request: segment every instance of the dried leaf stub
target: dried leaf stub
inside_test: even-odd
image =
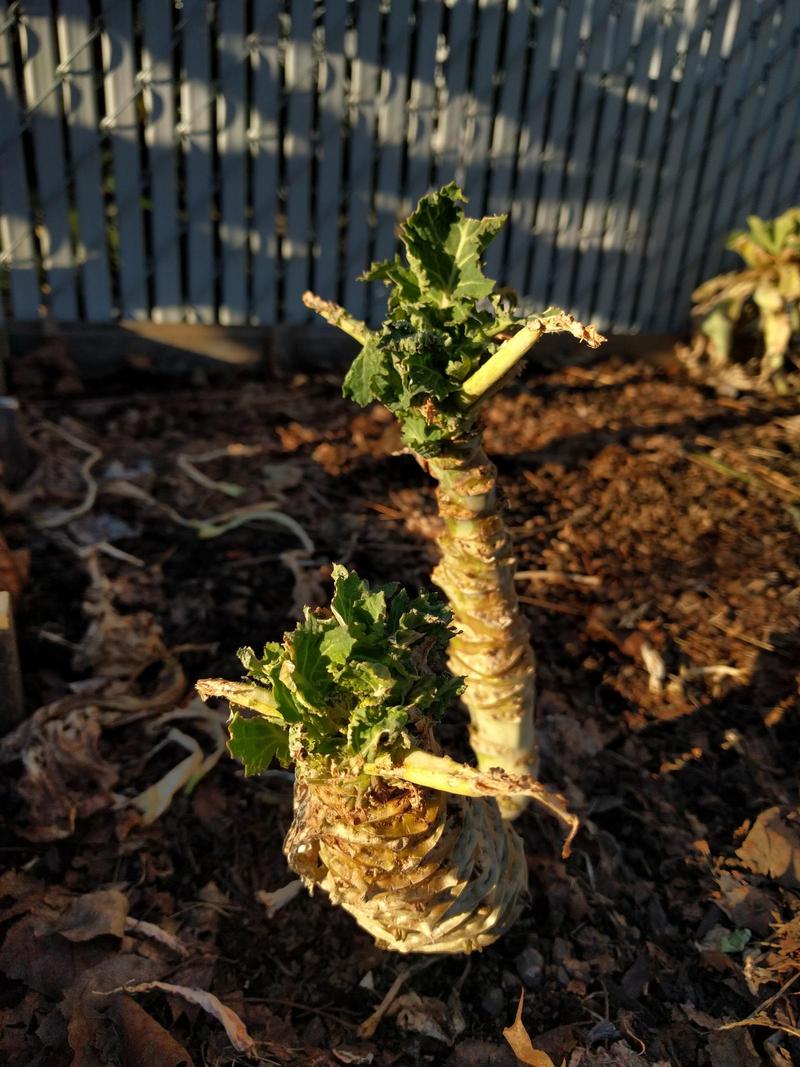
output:
[[[503,1030],[503,1035],[520,1063],[528,1067],[556,1067],[549,1055],[542,1051],[535,1049],[529,1035],[522,1022],[522,1014],[524,1003],[524,991],[521,991],[515,1019],[513,1024]]]
[[[179,997],[198,1006],[221,1022],[231,1043],[235,1049],[253,1059],[257,1059],[258,1055],[255,1043],[242,1020],[233,1010],[225,1006],[215,995],[200,989],[158,981],[150,981],[119,987],[108,992],[144,993],[157,990]]]

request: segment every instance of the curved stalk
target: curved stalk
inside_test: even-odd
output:
[[[515,588],[516,561],[511,540],[501,516],[496,487],[496,469],[484,452],[477,438],[461,449],[453,448],[447,456],[422,462],[438,483],[437,501],[444,528],[438,539],[442,556],[431,577],[442,590],[450,603],[459,632],[451,640],[448,652],[450,669],[467,680],[462,699],[470,714],[470,741],[481,769],[501,768],[512,775],[538,775],[538,753],[535,735],[535,658],[525,620],[520,611]],[[527,806],[524,796],[499,801],[505,817],[513,818]]]

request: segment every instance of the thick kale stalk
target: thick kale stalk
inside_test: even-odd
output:
[[[497,500],[496,471],[482,450],[479,418],[482,405],[517,369],[522,358],[545,333],[567,332],[595,348],[604,338],[555,307],[533,316],[519,316],[483,272],[483,252],[505,221],[505,216],[475,219],[464,216],[461,191],[453,184],[423,198],[399,231],[407,258],[373,265],[363,279],[384,281],[390,288],[387,320],[374,332],[338,306],[309,293],[303,297],[307,306],[363,344],[344,382],[344,393],[361,405],[380,400],[399,418],[405,443],[438,483],[438,502],[444,530],[439,539],[442,559],[432,576],[451,602],[459,632],[450,645],[450,669],[466,678],[465,702],[471,715],[471,738],[481,769],[499,767],[513,774],[536,774],[534,654],[514,589],[515,558]],[[512,818],[524,807],[524,797],[503,800],[503,813]]]
[[[210,679],[197,684],[202,697],[222,696],[231,703],[229,751],[243,762],[246,774],[262,772],[274,758],[295,765],[295,810],[284,848],[290,865],[310,889],[321,888],[374,936],[381,947],[404,952],[468,952],[488,946],[514,923],[521,909],[528,880],[521,840],[501,818],[497,799],[520,795],[531,796],[570,827],[567,847],[578,825],[559,797],[532,780],[463,766],[439,754],[433,727],[463,684],[443,667],[447,644],[452,634],[450,610],[433,595],[410,596],[396,587],[372,588],[338,565],[330,609],[312,612],[279,644],[268,644],[260,657],[248,648],[239,654],[250,675],[244,683]]]

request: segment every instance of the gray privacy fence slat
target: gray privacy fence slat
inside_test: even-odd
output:
[[[126,318],[141,319],[148,317],[147,271],[142,208],[142,161],[139,144],[138,91],[142,83],[134,52],[133,12],[131,6],[116,0],[103,0],[104,31],[102,37],[106,115],[101,124],[107,132],[110,143],[115,197],[118,244],[117,254],[118,302],[121,314]]]
[[[64,321],[75,321],[78,312],[76,280],[67,191],[68,171],[63,164],[65,147],[61,122],[59,93],[50,90],[53,72],[58,65],[52,22],[46,0],[35,0],[29,4],[28,15],[21,39],[22,47],[25,95],[28,104],[41,101],[31,116],[31,132],[44,224],[42,238],[43,268],[49,293],[49,303],[55,316]],[[54,158],[59,165],[52,165]]]
[[[182,58],[180,131],[182,139],[184,166],[186,235],[187,320],[196,323],[212,323],[215,316],[216,267],[212,227],[213,121],[213,106],[215,102],[211,76],[211,41],[206,0],[193,0],[185,5]]]
[[[180,234],[178,212],[177,161],[175,146],[175,130],[177,119],[174,102],[171,5],[164,4],[162,0],[144,0],[142,8],[143,62],[147,75],[144,99],[146,115],[144,132],[149,164],[149,193],[152,204],[151,217],[152,270],[154,293],[150,316],[157,322],[175,322],[181,320]]]
[[[39,301],[38,265],[32,225],[33,218],[26,175],[22,140],[19,135],[22,122],[22,106],[16,95],[16,75],[11,37],[8,33],[0,36],[0,143],[5,150],[0,162],[0,251],[10,279],[10,313],[19,318],[34,318],[38,315]],[[6,0],[0,0],[0,17],[5,17],[7,9]]]
[[[508,212],[510,224],[488,253],[489,272],[533,309],[554,301],[605,328],[640,331],[685,326],[693,285],[731,263],[724,237],[752,213],[775,214],[800,200],[800,4],[795,0],[281,0],[24,0],[0,2],[0,311],[13,317],[97,321],[126,318],[230,324],[308,321],[300,296],[308,284],[374,322],[381,319],[385,290],[355,281],[371,260],[395,254],[397,222],[425,190],[455,179],[464,185],[472,211]]]
[[[70,152],[71,174],[74,187],[79,259],[84,314],[89,321],[101,321],[110,318],[112,306],[111,285],[106,230],[97,106],[95,92],[89,7],[87,0],[61,0],[56,23],[60,58],[64,70],[63,103]]]
[[[252,289],[251,312],[256,319],[269,324],[277,319],[277,275],[275,267],[278,253],[276,228],[280,146],[279,141],[280,79],[278,41],[278,0],[254,0],[251,62],[253,82],[250,125],[251,134],[250,141],[253,159],[251,244],[252,264]]]
[[[308,251],[311,232],[311,184],[313,112],[313,97],[315,77],[315,63],[312,47],[314,17],[312,0],[292,0],[290,11],[291,24],[286,53],[285,87],[288,98],[287,131],[284,139],[286,203],[286,239],[283,246],[283,258],[286,265],[285,280],[285,319],[290,322],[304,321],[305,313],[300,297],[308,284],[309,262]]]
[[[245,11],[242,5],[223,1],[217,7],[216,41],[219,91],[217,102],[217,149],[219,164],[219,254],[221,258],[221,289],[218,316],[223,325],[243,324],[247,318],[247,300],[246,143],[247,118],[246,111],[246,48]]]

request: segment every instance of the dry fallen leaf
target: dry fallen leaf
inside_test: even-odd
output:
[[[103,889],[57,903],[63,906],[63,910],[56,909],[54,914],[44,916],[36,921],[34,932],[37,938],[47,934],[57,933],[71,942],[81,942],[104,936],[123,937],[129,905],[127,896],[118,889]]]
[[[540,1050],[536,1050],[522,1022],[522,1014],[524,1003],[524,991],[521,991],[515,1019],[513,1024],[503,1030],[503,1035],[520,1063],[528,1067],[556,1067],[549,1055]]]
[[[787,889],[800,889],[800,833],[787,819],[779,807],[772,807],[760,813],[737,854],[749,870],[777,881]]]
[[[229,1040],[236,1050],[254,1059],[258,1058],[255,1042],[249,1034],[244,1023],[238,1015],[223,1004],[215,995],[200,989],[157,981],[150,981],[131,985],[121,986],[107,992],[143,993],[157,989],[197,1005],[220,1021],[224,1027]]]

